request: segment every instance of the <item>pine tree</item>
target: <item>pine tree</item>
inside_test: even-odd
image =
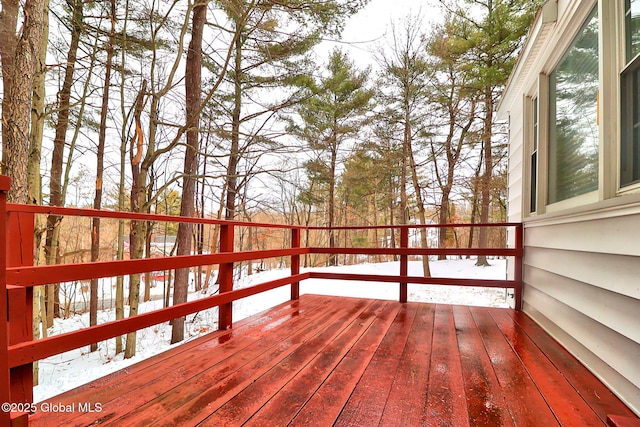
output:
[[[483,123],[481,137],[484,162],[484,170],[481,183],[480,223],[487,223],[489,219],[492,180],[494,167],[493,146],[493,125],[495,108],[516,60],[516,54],[520,47],[541,1],[519,0],[440,0],[446,12],[445,21],[451,23],[452,33],[449,40],[451,50],[458,53],[464,70],[473,80],[470,84],[478,93],[482,107],[480,117]],[[486,247],[488,242],[487,227],[481,227],[479,234],[479,247]],[[488,264],[485,256],[479,256],[476,264],[480,266]]]
[[[316,155],[312,162],[307,163],[307,169],[327,184],[327,216],[326,223],[328,227],[335,227],[336,188],[338,173],[338,165],[342,158],[342,152],[346,143],[357,136],[368,119],[366,114],[370,109],[370,103],[374,92],[366,87],[369,70],[359,71],[341,50],[336,49],[331,53],[327,66],[328,75],[315,83],[314,95],[302,103],[297,110],[303,123],[299,126],[292,126],[291,131],[306,142],[308,146]],[[333,248],[337,244],[334,230],[329,231],[329,247]],[[331,256],[329,260],[330,265],[336,265],[337,261],[335,256]]]
[[[428,111],[427,107],[429,90],[428,83],[431,76],[431,69],[426,59],[426,48],[422,33],[422,19],[408,16],[402,28],[393,27],[388,51],[380,53],[378,61],[382,69],[378,87],[382,88],[381,95],[386,105],[386,109],[382,116],[387,121],[391,120],[390,126],[397,126],[402,141],[401,192],[400,202],[401,224],[407,224],[409,212],[407,190],[407,182],[410,178],[413,187],[420,224],[426,224],[426,211],[415,153],[417,136],[425,133]],[[430,277],[430,270],[428,256],[422,256],[423,276]],[[427,248],[427,229],[420,228],[421,247]]]

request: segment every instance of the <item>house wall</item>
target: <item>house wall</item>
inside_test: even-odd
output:
[[[594,2],[562,1],[558,1],[558,17],[554,23],[541,24],[542,16],[538,17],[500,106],[499,117],[509,120],[510,128],[508,221],[523,221],[525,226],[524,283],[523,310],[544,328],[597,376],[633,410],[640,415],[640,195],[638,190],[621,192],[616,187],[616,152],[618,133],[616,124],[618,96],[608,91],[619,86],[617,81],[604,81],[601,86],[605,111],[601,116],[601,138],[610,149],[601,159],[600,186],[596,201],[588,200],[530,214],[527,201],[530,193],[527,141],[527,96],[541,89],[539,75],[550,72],[567,43],[573,36],[570,32],[579,26],[579,18]],[[613,19],[614,3],[606,1],[599,7],[605,17],[602,27],[620,22]],[[536,92],[543,99],[545,94]]]

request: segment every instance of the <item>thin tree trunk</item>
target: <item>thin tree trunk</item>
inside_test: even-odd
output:
[[[200,206],[199,217],[204,219],[205,217],[204,210],[205,212],[205,203],[206,173],[206,166],[207,162],[205,160],[203,163],[202,182],[200,188]],[[197,253],[201,256],[204,252],[204,243],[205,227],[203,223],[197,225],[197,236],[196,241]],[[203,289],[202,276],[202,266],[197,266],[196,291],[200,291]]]
[[[329,241],[329,248],[336,248],[336,240],[334,227],[335,225],[335,198],[336,176],[337,150],[337,143],[335,133],[332,135],[331,150],[330,177],[329,189],[328,212]],[[336,254],[330,254],[328,262],[328,265],[333,266],[337,265],[337,258]],[[337,124],[333,125],[337,127]]]
[[[393,227],[395,223],[394,218],[395,217],[394,204],[393,178],[389,177],[389,198],[390,226],[390,241],[389,243],[391,248],[395,249],[396,247],[395,229]],[[394,260],[397,261],[399,260],[399,256],[394,254]]]
[[[46,112],[45,111],[45,97],[46,57],[49,28],[48,12],[49,1],[45,0],[43,4],[44,11],[43,16],[43,29],[39,55],[37,59],[33,83],[31,117],[31,128],[29,138],[29,149],[27,171],[27,182],[28,190],[27,204],[42,205],[41,171],[40,173],[42,144]],[[36,286],[33,290],[33,322],[32,327],[34,339],[47,338],[47,331],[44,322],[46,318],[46,307],[44,303],[44,286]],[[42,234],[46,227],[41,216],[35,216],[34,233],[34,265],[44,264],[45,260],[41,259],[42,251]],[[39,384],[39,362],[35,361],[33,365],[33,376],[34,386]]]
[[[183,190],[180,216],[193,217],[195,209],[195,185],[198,160],[197,155],[199,147],[199,121],[201,97],[202,41],[207,9],[207,0],[201,1],[193,6],[192,36],[187,54],[185,76],[186,98],[186,117],[187,123],[192,123],[186,135],[187,141],[184,164]],[[176,305],[187,301],[189,268],[176,269],[173,304]],[[192,223],[180,223],[178,228],[177,247],[177,255],[190,255],[192,246]],[[171,344],[184,340],[184,317],[173,319],[172,328],[172,335]]]
[[[373,219],[373,224],[375,228],[373,229],[374,247],[377,247],[379,244],[378,224],[378,210],[376,200],[376,194],[372,195],[372,201],[373,213],[372,211]],[[381,256],[382,255],[378,254],[376,256],[376,262],[380,262],[382,261]]]
[[[67,57],[63,84],[58,94],[59,101],[57,119],[53,144],[52,161],[50,175],[50,206],[63,206],[63,165],[64,151],[67,131],[69,124],[70,101],[78,49],[83,25],[83,12],[84,2],[80,0],[75,0],[71,3],[72,11],[72,25],[71,40]],[[45,248],[48,263],[53,264],[57,263],[58,244],[56,231],[62,218],[55,215],[49,215],[47,219],[47,234]],[[53,325],[54,312],[58,311],[55,305],[56,284],[48,285],[47,296],[47,318],[48,328]]]
[[[242,94],[242,62],[243,36],[238,36],[235,41],[234,86],[234,106],[232,114],[232,124],[230,153],[227,171],[225,218],[227,220],[233,220],[235,217],[235,210],[237,194],[237,171],[239,160],[240,119],[242,104],[241,98]],[[237,28],[236,31],[240,32],[241,30]],[[242,25],[237,22],[237,26]]]
[[[219,232],[219,226],[215,225],[211,234],[210,243],[210,253],[215,253],[217,248]],[[211,276],[212,266],[207,264],[205,272],[205,276],[203,288],[203,291],[208,289]],[[225,189],[223,187],[223,193],[220,202],[218,211],[215,219],[221,219],[224,208],[225,193]]]
[[[121,135],[120,158],[120,173],[118,191],[118,211],[125,211],[125,165],[127,153],[127,141],[126,128],[123,126]],[[116,295],[115,310],[116,320],[124,319],[124,276],[118,276],[116,279]],[[125,225],[123,220],[118,220],[118,227],[117,260],[124,260],[124,255]],[[127,28],[129,4],[126,0],[125,5],[122,38],[121,64],[125,62],[127,41]],[[121,110],[122,117],[126,117],[126,111],[124,102],[125,98],[125,81],[123,72],[120,88]],[[123,341],[121,336],[117,336],[115,339],[116,354],[123,352]],[[114,13],[116,6],[116,0],[110,0],[111,4],[112,20],[115,19]]]
[[[28,161],[28,201],[33,204],[42,205],[41,170],[41,158],[42,144],[46,114],[45,107],[45,101],[46,93],[45,89],[47,45],[49,30],[49,23],[48,14],[46,11],[43,15],[43,30],[42,41],[40,51],[36,65],[36,71],[33,83],[33,93],[31,113],[31,125]],[[36,241],[39,248],[40,242],[40,235],[45,228],[39,225],[35,230],[40,230],[36,236]],[[44,0],[43,9],[48,12],[49,3],[49,0]]]
[[[411,132],[409,117],[406,117],[405,126],[405,139],[407,142],[409,159],[413,185],[416,196],[416,204],[417,204],[419,220],[421,225],[426,225],[426,214],[419,181],[418,177],[417,168],[414,157],[413,152]],[[422,258],[423,273],[424,277],[431,277],[430,270],[429,260],[427,255],[423,255]],[[428,248],[427,235],[427,231],[426,227],[420,227],[420,235],[421,247],[425,249]]]
[[[112,0],[111,5],[110,18],[111,24],[107,49],[107,55],[105,65],[105,73],[103,94],[102,99],[100,125],[98,139],[95,190],[93,209],[100,209],[102,201],[105,144],[106,138],[107,116],[109,102],[111,73],[114,50],[115,22],[115,0]],[[100,218],[95,216],[92,220],[91,247],[91,262],[95,262],[99,260],[100,254]],[[98,295],[98,279],[91,279],[90,284],[90,326],[97,325]],[[92,352],[98,349],[97,343],[93,343],[90,348]]]
[[[144,105],[144,98],[146,91],[146,80],[145,80],[136,98],[134,106],[134,113],[135,133],[131,140],[130,155],[130,161],[132,172],[132,185],[130,198],[132,212],[140,212],[145,203],[146,193],[145,189],[146,177],[140,166],[142,154],[144,138],[142,133],[141,120],[141,116]],[[141,259],[144,251],[144,242],[146,222],[141,220],[131,221],[130,236],[130,259]],[[129,276],[129,317],[137,316],[139,307],[140,279],[140,274],[133,274]],[[136,350],[136,345],[137,331],[127,333],[124,358],[129,358],[134,357]]]
[[[493,100],[491,88],[489,86],[485,92],[484,98],[486,113],[484,120],[483,138],[484,164],[484,174],[482,179],[481,198],[480,223],[489,223],[490,192],[493,170],[492,143],[491,145],[493,114]],[[480,227],[478,242],[480,248],[486,248],[488,241],[488,227]],[[476,264],[478,266],[489,266],[485,255],[479,255]]]
[[[483,160],[483,154],[481,153],[477,168],[476,168],[472,184],[472,198],[471,209],[470,224],[473,225],[469,228],[469,236],[467,248],[473,248],[473,244],[475,232],[475,227],[472,226],[476,223],[476,219],[478,215],[478,203],[480,174],[482,166]],[[467,259],[471,258],[467,254]]]

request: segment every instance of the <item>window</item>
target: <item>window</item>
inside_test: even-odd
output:
[[[594,191],[598,189],[599,126],[598,121],[599,60],[598,41],[598,23],[597,8],[594,8],[577,35],[549,77],[549,135],[548,182],[548,203],[554,203]]]
[[[532,99],[532,133],[531,137],[532,141],[532,145],[530,159],[530,186],[531,190],[530,197],[530,213],[536,212],[537,208],[537,195],[538,173],[538,130],[539,126],[538,119],[538,97]]]
[[[621,186],[626,186],[640,182],[640,57],[640,0],[625,0],[625,28],[626,62],[620,79],[621,85],[621,122],[620,181]]]

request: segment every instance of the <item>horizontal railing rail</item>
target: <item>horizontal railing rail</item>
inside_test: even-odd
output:
[[[480,255],[490,256],[494,257],[499,256],[519,256],[523,251],[507,248],[489,248],[485,249],[473,248],[469,249],[465,248],[369,248],[325,248],[313,247],[309,249],[311,253],[322,254],[351,254],[374,255],[412,255],[416,256],[431,255],[463,256]]]
[[[293,249],[276,249],[270,250],[220,253],[203,255],[191,255],[109,261],[68,264],[49,265],[22,267],[11,267],[6,269],[7,283],[18,286],[30,287],[47,284],[99,278],[120,276],[150,272],[238,262],[255,260],[265,258],[285,257],[309,253],[309,249],[301,248]]]
[[[104,218],[145,221],[161,221],[219,225],[244,226],[269,228],[290,229],[299,229],[300,226],[288,224],[265,223],[257,222],[235,221],[226,220],[211,218],[187,217],[178,217],[171,215],[105,210],[99,210],[88,208],[79,208],[48,206],[34,205],[13,204],[7,203],[6,208],[7,212],[40,214],[62,216],[72,216],[94,218]]]
[[[33,402],[32,362],[208,309],[218,307],[218,328],[222,330],[233,327],[232,302],[247,297],[285,286],[290,286],[291,300],[299,299],[301,282],[307,279],[342,280],[399,283],[399,301],[407,302],[407,284],[427,284],[514,288],[517,310],[521,306],[522,284],[523,229],[520,223],[403,225],[323,227],[179,217],[166,215],[16,204],[6,204],[9,180],[0,175],[0,246],[6,249],[5,256],[0,256],[0,337],[0,402]],[[38,340],[33,340],[33,287],[50,284],[129,275],[212,265],[218,265],[219,294],[192,301]],[[192,255],[34,266],[34,215],[53,215],[61,217],[95,217],[130,221],[181,222],[219,226],[218,252]],[[514,278],[510,280],[487,280],[410,276],[408,272],[408,257],[432,255],[514,257]],[[510,227],[515,229],[515,245],[511,248],[431,248],[409,247],[409,229],[432,228],[465,228]],[[338,255],[393,256],[400,260],[399,275],[352,274],[312,271],[301,272],[301,255]],[[392,229],[398,231],[398,247],[301,247],[302,232],[340,230],[367,230]],[[239,289],[233,289],[233,264],[269,258],[289,259],[289,276]],[[281,230],[290,234],[287,240],[289,248],[236,251],[234,245],[236,227],[254,227]],[[0,413],[0,425],[10,425],[13,419],[28,423],[28,415]]]
[[[359,274],[349,273],[338,273],[318,272],[310,271],[310,278],[335,280],[363,281],[392,283],[403,282],[410,284],[462,286],[469,286],[493,288],[512,288],[517,285],[517,281],[513,280],[472,279],[458,278],[431,277],[388,275]]]
[[[245,288],[235,290],[145,313],[119,320],[109,322],[75,331],[53,336],[35,341],[26,342],[8,347],[9,363],[10,368],[16,367],[97,342],[112,338],[172,320],[176,318],[215,307],[286,285],[309,278],[310,272],[271,281]]]

